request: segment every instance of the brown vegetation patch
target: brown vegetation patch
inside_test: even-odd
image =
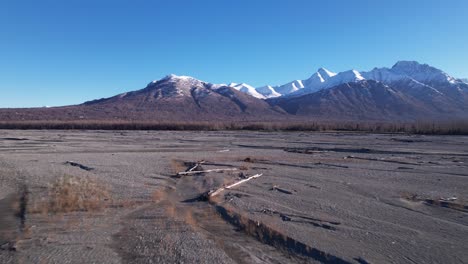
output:
[[[109,202],[110,204],[111,197],[110,193],[105,185],[92,178],[88,177],[62,176],[49,185],[47,196],[38,203],[37,203],[30,208],[30,212],[35,213],[64,213],[76,211],[97,211],[103,209]]]
[[[187,170],[187,166],[186,166],[184,161],[175,159],[173,159],[170,161],[170,165],[173,173],[176,174],[180,172],[183,172]]]

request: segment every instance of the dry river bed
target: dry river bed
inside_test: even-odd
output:
[[[468,136],[430,136],[387,134],[286,132],[126,131],[32,131],[0,130],[0,263],[468,263]],[[255,175],[262,175],[228,189],[212,192]]]

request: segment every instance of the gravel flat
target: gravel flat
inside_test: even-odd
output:
[[[196,131],[36,131],[0,130],[0,263],[468,263],[468,136],[431,136],[392,134],[228,131],[218,132]],[[54,212],[49,208],[52,184],[64,176],[93,180],[110,193],[110,198],[103,200],[98,209]],[[225,189],[212,196],[213,191],[257,174],[262,175],[230,189]],[[176,173],[191,170],[196,173],[185,175]]]

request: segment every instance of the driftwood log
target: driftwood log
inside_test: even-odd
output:
[[[251,180],[262,176],[264,174],[258,174],[254,175],[245,179],[239,181],[230,185],[223,187],[220,188],[214,191],[209,194],[209,197],[213,197],[217,195],[226,189],[230,189],[246,182]]]
[[[235,171],[239,169],[235,168],[226,168],[224,169],[214,169],[199,171],[194,171],[178,172],[177,175],[188,175],[202,173],[214,172],[227,171]]]

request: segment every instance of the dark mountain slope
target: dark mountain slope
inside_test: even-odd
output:
[[[379,82],[369,80],[342,84],[335,87],[314,93],[292,98],[287,98],[269,99],[270,104],[280,107],[290,114],[309,118],[355,120],[408,120],[425,118],[427,114],[436,115],[433,110],[429,108],[424,104],[410,96],[405,95],[404,93]]]

